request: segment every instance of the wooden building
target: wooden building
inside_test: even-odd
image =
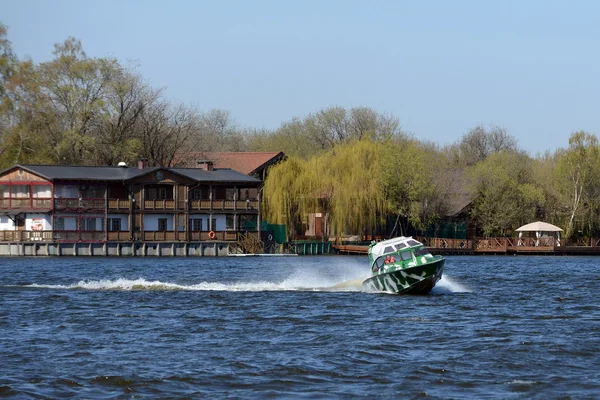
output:
[[[93,242],[237,242],[242,234],[259,236],[260,216],[260,180],[231,169],[215,168],[208,162],[193,168],[176,168],[150,167],[142,159],[134,169],[123,165],[116,167],[57,166],[53,165],[17,165],[0,172],[0,242],[65,242],[70,243]]]

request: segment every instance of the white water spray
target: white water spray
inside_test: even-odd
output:
[[[469,293],[472,291],[465,286],[453,280],[445,275],[444,274],[433,290],[434,292],[443,293]]]

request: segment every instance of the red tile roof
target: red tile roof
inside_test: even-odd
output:
[[[229,168],[243,173],[249,175],[257,172],[284,157],[284,153],[280,152],[192,152],[181,156],[183,157],[174,164],[177,166],[191,168],[196,167],[199,160],[206,161],[213,161],[215,168]]]

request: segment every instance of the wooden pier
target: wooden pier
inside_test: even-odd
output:
[[[569,243],[562,244],[554,238],[491,238],[457,239],[414,237],[427,247],[432,254],[441,255],[600,255],[600,239],[590,239],[576,243]],[[351,245],[337,244],[332,246],[338,254],[368,254],[368,245]]]

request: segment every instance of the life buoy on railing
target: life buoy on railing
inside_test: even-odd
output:
[[[210,231],[208,234],[208,235],[210,239],[214,239],[216,236],[215,232],[214,231]]]

